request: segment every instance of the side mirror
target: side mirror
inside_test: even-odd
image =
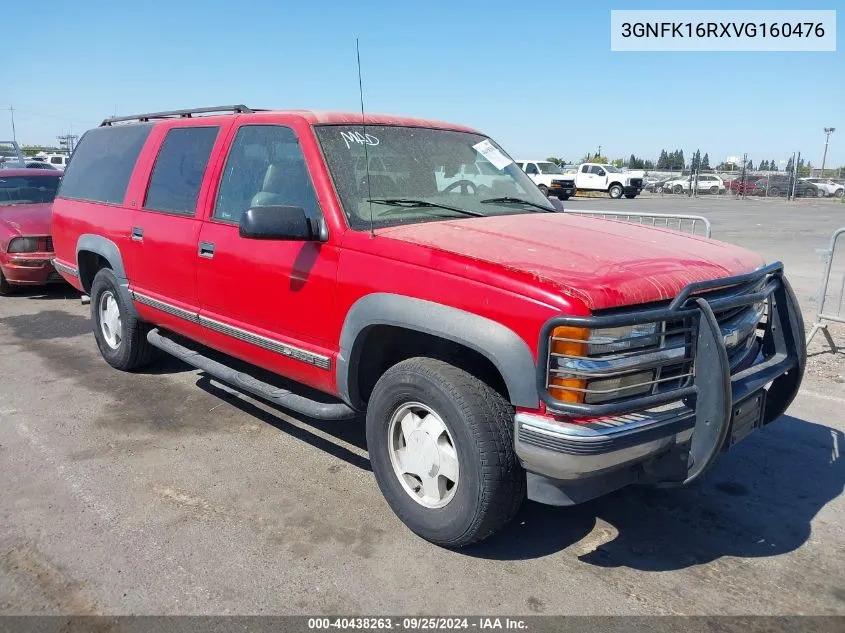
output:
[[[274,205],[249,208],[242,216],[239,225],[239,235],[244,238],[253,239],[302,241],[313,241],[317,239],[319,231],[315,231],[311,221],[300,207]]]

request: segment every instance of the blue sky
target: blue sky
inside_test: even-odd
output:
[[[358,110],[359,104],[354,38],[360,37],[366,109],[372,111],[438,118],[472,125],[492,136],[516,157],[562,156],[574,161],[598,146],[611,158],[631,155],[656,158],[661,148],[708,152],[712,163],[747,151],[753,160],[781,160],[798,150],[817,166],[821,161],[825,126],[834,126],[826,165],[845,165],[845,50],[839,34],[836,53],[627,53],[610,51],[610,10],[671,8],[796,9],[795,2],[622,3],[468,1],[305,2],[238,0],[114,2],[60,1],[38,3],[38,18],[33,19],[33,2],[4,2],[3,23],[24,36],[20,54],[7,42],[0,100],[0,139],[12,136],[8,107],[13,104],[19,142],[50,143],[60,133],[80,133],[110,115],[239,102],[256,107]],[[842,9],[840,1],[821,1],[803,8]]]

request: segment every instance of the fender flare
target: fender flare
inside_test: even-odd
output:
[[[120,251],[114,242],[100,235],[84,234],[78,238],[76,249],[76,264],[79,271],[81,284],[82,274],[79,258],[80,251],[87,251],[95,253],[103,257],[109,264],[119,283],[119,290],[126,304],[133,312],[133,316],[138,317],[129,287],[129,283]]]
[[[341,331],[339,353],[336,362],[336,377],[339,394],[346,402],[355,404],[359,397],[353,393],[358,361],[362,350],[362,334],[372,326],[385,325],[411,329],[452,341],[474,350],[492,362],[504,379],[512,404],[519,407],[536,408],[540,405],[536,387],[536,369],[532,353],[526,342],[512,330],[497,322],[473,313],[422,299],[390,293],[373,293],[358,299],[348,311]]]

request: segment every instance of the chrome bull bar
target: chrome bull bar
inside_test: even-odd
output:
[[[694,235],[698,235],[708,238],[713,234],[710,221],[705,216],[670,214],[652,214],[632,212],[601,210],[579,210],[565,209],[564,213],[608,219],[620,220],[653,227],[664,228]]]
[[[845,232],[845,226],[834,231],[831,237],[828,250],[824,253],[825,261],[825,268],[820,291],[818,312],[805,344],[809,345],[817,332],[822,331],[831,349],[836,352],[837,347],[828,329],[829,322],[845,324],[845,316],[843,312],[845,308],[845,273],[843,273],[836,302],[833,307],[836,311],[828,310],[828,289],[831,281],[833,264],[839,239]]]

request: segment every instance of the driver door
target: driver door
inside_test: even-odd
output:
[[[255,206],[293,206],[302,208],[309,218],[320,219],[322,214],[308,167],[295,130],[284,125],[243,123],[237,128],[219,177],[219,185],[210,215],[202,224],[197,252],[197,282],[201,322],[208,330],[209,344],[228,353],[319,388],[323,380],[330,382],[330,373],[313,360],[331,355],[332,314],[338,257],[337,246],[321,242],[247,239],[239,235],[239,220],[243,213]]]

